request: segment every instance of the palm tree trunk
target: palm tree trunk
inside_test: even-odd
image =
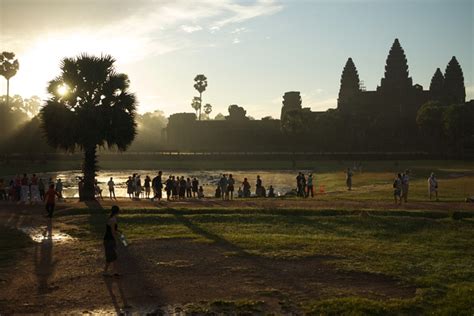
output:
[[[9,108],[9,79],[7,79],[7,96],[6,103],[8,110]]]
[[[95,194],[94,185],[97,168],[97,164],[96,145],[85,148],[84,153],[83,171],[84,177],[84,183],[83,188],[80,199],[82,201],[86,201],[95,200]]]
[[[201,120],[201,116],[202,102],[202,92],[200,92],[200,99],[199,114],[199,120]]]

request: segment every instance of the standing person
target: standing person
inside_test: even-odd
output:
[[[402,199],[403,199],[405,203],[407,203],[409,187],[409,175],[410,171],[407,169],[402,175]]]
[[[117,258],[116,247],[119,236],[118,234],[121,233],[118,229],[118,217],[120,210],[117,205],[112,206],[110,215],[107,221],[105,234],[103,239],[105,254],[106,261],[103,273],[104,277],[114,276],[119,277],[120,275],[117,269],[116,262]],[[111,274],[107,271],[110,265],[112,265],[113,274]]]
[[[222,200],[223,200],[227,199],[228,193],[227,189],[228,185],[228,181],[226,175],[224,174],[222,174],[222,176],[220,180],[219,179],[219,184],[221,195]]]
[[[263,196],[262,191],[262,181],[259,175],[257,175],[256,186],[256,196],[259,197]]]
[[[135,197],[136,199],[140,199],[140,195],[142,191],[142,189],[140,175],[136,175],[135,180]]]
[[[112,198],[116,200],[115,191],[114,189],[115,185],[114,180],[113,182],[113,177],[110,177],[110,179],[107,184],[109,189],[109,196],[111,200]]]
[[[162,181],[162,171],[159,171],[157,176],[153,178],[152,183],[152,184],[154,195],[153,199],[158,199],[158,201],[160,201],[162,197],[162,190],[163,186]]]
[[[313,177],[314,176],[310,173],[308,176],[307,185],[307,192],[306,196],[309,197],[310,194],[312,199],[314,196],[313,178]]]
[[[306,178],[304,174],[302,172],[301,179],[301,183],[302,197],[307,197],[306,186],[307,186],[306,182]]]
[[[167,200],[170,201],[170,198],[172,194],[174,183],[172,179],[172,176],[169,176],[165,183],[165,189],[167,197]]]
[[[94,188],[95,196],[96,196],[100,197],[101,200],[103,200],[102,191],[103,191],[98,184],[98,180],[96,179],[94,179]]]
[[[274,194],[274,189],[272,185],[270,185],[268,192],[268,196],[269,198],[273,198],[276,197],[275,192]]]
[[[176,200],[177,198],[178,200],[179,186],[179,177],[177,176],[173,176],[172,179],[172,199]]]
[[[193,197],[195,198],[198,192],[199,182],[195,176],[192,181],[192,189]]]
[[[40,178],[38,183],[38,187],[41,201],[44,201],[45,197],[45,185],[42,179],[43,178]]]
[[[23,203],[27,203],[29,196],[29,182],[26,174],[25,173],[21,179],[21,191],[20,195],[21,197],[20,201]]]
[[[250,183],[249,183],[247,178],[244,178],[244,180],[242,184],[243,190],[243,197],[245,198],[249,198],[251,194],[251,190],[250,192],[251,187]]]
[[[15,192],[15,196],[14,200],[17,201],[21,201],[22,191],[22,180],[20,176],[21,175],[17,175],[15,179],[15,181],[14,185],[15,189],[14,194]]]
[[[435,194],[436,200],[437,201],[439,201],[438,196],[438,182],[436,178],[434,173],[431,173],[430,177],[428,178],[428,182],[429,198],[431,201],[433,193]]]
[[[145,194],[145,198],[149,199],[150,198],[151,186],[151,178],[147,175],[144,181]]]
[[[31,184],[30,188],[31,196],[31,203],[38,202],[40,201],[40,196],[38,183],[38,179],[36,175],[37,174],[33,174],[31,178]]]
[[[46,192],[45,197],[45,204],[47,215],[50,219],[51,217],[52,219],[55,206],[55,200],[56,196],[57,196],[59,200],[60,196],[59,194],[55,189],[54,184],[52,184],[49,186],[49,190]]]
[[[230,200],[233,200],[233,196],[234,188],[235,181],[231,173],[230,175],[229,173],[228,184],[227,190],[228,194],[228,198],[230,198]]]
[[[133,199],[133,181],[134,183],[132,176],[129,176],[127,182],[126,180],[127,189],[127,193],[130,199]]]
[[[0,200],[7,200],[7,196],[6,192],[5,187],[4,179],[0,179]]]
[[[186,196],[187,198],[191,198],[192,196],[192,186],[191,179],[189,178],[187,178],[186,185]]]
[[[401,204],[402,200],[401,196],[402,184],[402,175],[399,173],[398,173],[393,183],[393,187],[395,204]]]
[[[186,181],[184,177],[185,176],[181,176],[181,178],[179,182],[179,198],[181,199],[185,199],[186,191],[187,182]]]
[[[62,190],[63,192],[63,184],[60,178],[59,177],[56,183],[56,191],[58,194],[58,202],[61,199],[63,199]]]
[[[84,183],[84,181],[82,177],[78,177],[79,181],[78,182],[78,191],[79,199],[80,201],[83,195]]]
[[[299,172],[296,178],[297,188],[297,196],[303,196],[302,183],[302,174],[303,173]]]
[[[346,185],[349,191],[350,190],[352,189],[352,178],[353,174],[350,168],[347,168],[346,177]]]

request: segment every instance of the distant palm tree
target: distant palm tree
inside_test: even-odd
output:
[[[207,85],[207,80],[206,76],[202,74],[198,74],[194,79],[194,80],[196,83],[194,84],[194,88],[199,92],[200,96],[199,98],[202,105],[202,93],[206,90],[208,83]],[[199,109],[199,121],[201,118],[201,106]]]
[[[97,57],[84,54],[74,58],[66,58],[62,60],[60,76],[50,81],[47,90],[51,96],[40,112],[42,127],[48,143],[54,147],[69,151],[79,149],[84,152],[83,172],[84,176],[84,185],[80,196],[81,200],[94,200],[94,182],[97,169],[97,158],[96,151],[98,146],[111,148],[116,147],[121,151],[125,151],[135,138],[136,132],[136,105],[135,96],[129,92],[129,80],[126,74],[117,73],[114,67],[115,60],[109,55]]]
[[[204,111],[206,115],[209,115],[212,111],[212,105],[208,103],[208,105],[207,103],[204,107]]]
[[[191,104],[192,108],[196,111],[196,117],[198,116],[198,112],[201,108],[201,102],[199,97],[193,97],[192,103]]]
[[[8,108],[9,104],[9,81],[12,77],[16,75],[16,74],[19,69],[19,64],[18,59],[15,59],[15,54],[12,52],[2,52],[2,54],[0,54],[0,75],[2,75],[7,81],[7,99],[6,104]]]

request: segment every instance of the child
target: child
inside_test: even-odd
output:
[[[199,199],[204,198],[204,196],[203,187],[201,186],[199,186],[198,193],[198,197]]]
[[[47,216],[50,218],[52,218],[55,206],[55,198],[57,195],[58,199],[60,198],[60,194],[55,190],[54,185],[55,184],[51,184],[49,187],[49,190],[46,192],[45,197],[46,206],[46,210],[48,214]]]

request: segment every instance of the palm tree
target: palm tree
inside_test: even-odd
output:
[[[202,105],[202,93],[206,90],[208,83],[207,85],[207,80],[206,76],[202,74],[198,74],[194,79],[195,82],[194,87],[199,93],[200,94],[199,98]],[[201,106],[199,109],[199,121],[201,118]]]
[[[198,112],[201,108],[201,101],[199,97],[193,97],[192,103],[191,104],[192,108],[196,111],[196,117],[198,116]]]
[[[8,108],[9,104],[9,81],[12,77],[16,75],[16,74],[19,69],[19,64],[18,59],[15,59],[15,54],[12,52],[2,52],[2,54],[0,54],[0,75],[2,75],[7,81],[7,100],[6,104]]]
[[[204,107],[204,111],[206,115],[209,115],[212,111],[212,105],[208,103],[208,105],[207,103]]]
[[[74,58],[66,58],[61,61],[61,75],[51,81],[47,88],[50,98],[40,112],[43,130],[49,144],[56,148],[71,152],[79,149],[84,152],[83,172],[84,176],[84,185],[80,196],[80,200],[94,200],[94,182],[97,169],[97,158],[96,151],[98,146],[111,148],[116,147],[121,151],[125,151],[135,138],[136,132],[136,105],[135,96],[129,92],[129,80],[127,75],[116,72],[114,65],[115,60],[109,55],[98,57],[83,54]]]

